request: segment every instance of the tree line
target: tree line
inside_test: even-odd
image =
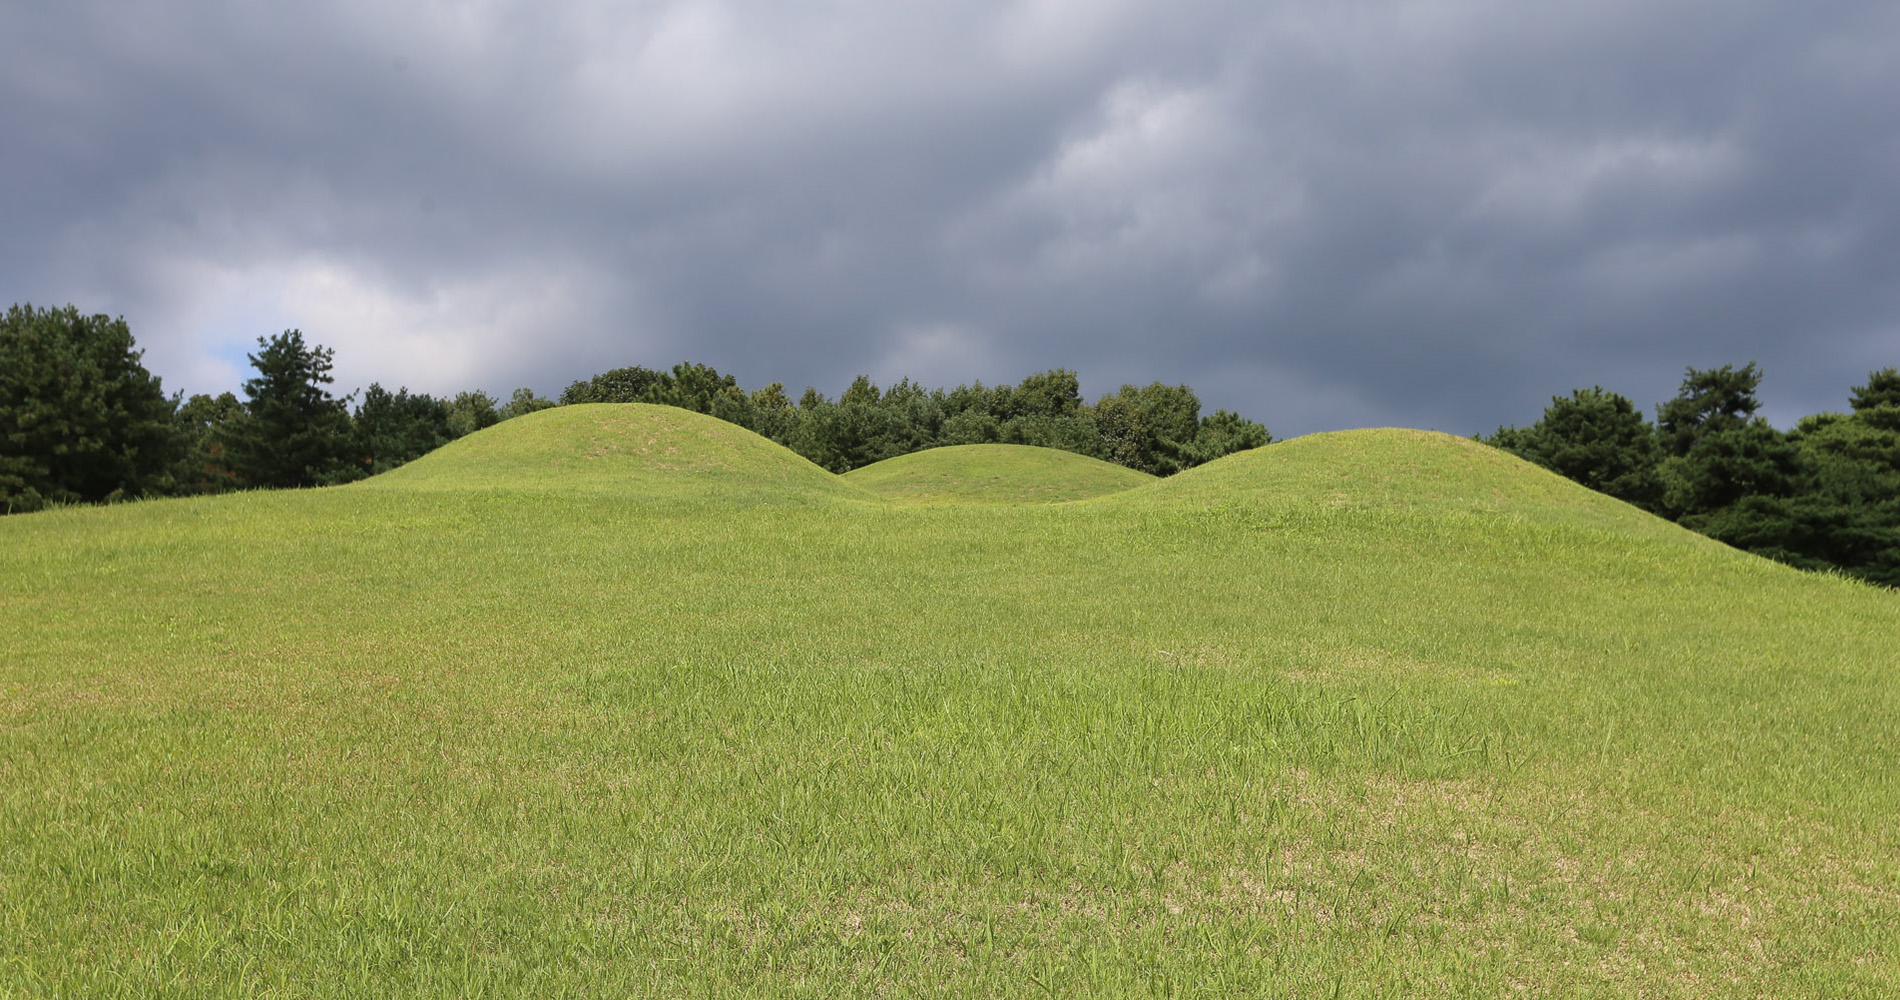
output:
[[[440,398],[374,384],[357,396],[331,394],[333,353],[294,330],[259,340],[241,393],[165,396],[122,319],[15,304],[0,321],[0,512],[23,512],[58,504],[342,483],[389,470],[473,431],[546,407],[597,402],[643,402],[683,407],[744,426],[839,474],[905,453],[943,445],[1000,442],[1060,448],[1163,476],[1272,440],[1265,427],[1224,409],[1203,417],[1198,396],[1186,385],[1126,386],[1086,403],[1075,372],[1056,368],[1007,385],[927,389],[905,378],[885,389],[861,375],[835,399],[808,387],[795,401],[778,382],[750,392],[711,366],[684,361],[668,370],[629,366],[574,382],[553,401],[519,388],[505,404],[477,390]],[[1877,370],[1850,393],[1849,412],[1808,415],[1785,433],[1758,416],[1760,369],[1753,364],[1687,370],[1676,397],[1659,405],[1653,423],[1627,398],[1597,386],[1558,396],[1531,427],[1505,426],[1479,439],[1730,545],[1804,568],[1832,569],[1889,586],[1900,586],[1900,370]]]
[[[242,383],[243,400],[232,393],[165,396],[159,379],[146,370],[125,320],[79,313],[73,306],[49,310],[14,304],[0,320],[0,512],[25,512],[56,504],[107,502],[140,497],[210,494],[240,489],[302,487],[347,482],[398,465],[468,432],[552,403],[522,389],[505,405],[478,391],[441,399],[371,386],[352,413],[350,397],[331,395],[333,352],[305,341],[297,329],[258,342],[258,352],[248,356],[255,374]]]
[[[1807,569],[1829,569],[1888,586],[1900,586],[1900,372],[1892,367],[1870,373],[1866,384],[1851,388],[1848,413],[1824,413],[1803,417],[1790,432],[1779,431],[1757,414],[1761,370],[1752,362],[1739,368],[1687,369],[1676,397],[1659,405],[1653,424],[1629,399],[1596,386],[1553,398],[1540,420],[1528,427],[1505,427],[1478,439],[1512,452],[1574,480],[1738,548]]]
[[[1089,404],[1082,399],[1076,374],[1063,368],[1031,375],[1019,384],[926,389],[906,379],[884,390],[862,375],[835,400],[809,388],[794,402],[779,382],[751,392],[710,366],[685,361],[666,372],[633,365],[572,383],[556,402],[519,388],[505,404],[478,390],[441,398],[373,384],[360,395],[333,396],[333,353],[294,330],[259,340],[242,393],[168,395],[147,369],[124,319],[15,304],[0,321],[0,512],[26,512],[50,505],[344,483],[395,468],[463,435],[542,408],[592,402],[644,402],[684,407],[746,427],[837,473],[938,445],[999,442],[1054,446],[1163,476],[1271,440],[1265,427],[1226,410],[1202,417],[1199,398],[1185,385],[1126,386]]]
[[[1225,409],[1202,417],[1200,400],[1187,385],[1127,385],[1088,404],[1083,400],[1075,371],[1056,369],[1031,375],[1018,384],[987,387],[980,382],[951,389],[927,389],[907,379],[882,389],[862,374],[835,400],[810,387],[794,402],[780,382],[749,392],[710,366],[687,362],[664,372],[637,366],[613,370],[570,385],[560,396],[559,403],[640,402],[671,405],[710,414],[780,443],[826,469],[840,473],[904,454],[938,446],[1002,442],[1056,448],[1094,457],[1157,475],[1168,475],[1236,451],[1261,446],[1272,440],[1265,427]]]

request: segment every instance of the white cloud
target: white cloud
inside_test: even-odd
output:
[[[134,332],[149,349],[147,367],[182,377],[167,386],[193,392],[235,391],[250,372],[244,354],[255,351],[256,339],[297,327],[307,342],[334,351],[337,395],[355,391],[374,381],[440,395],[479,387],[499,396],[552,368],[559,371],[597,339],[592,312],[603,295],[586,269],[512,267],[495,273],[446,277],[419,288],[395,285],[360,265],[312,256],[238,266],[187,260],[167,261],[162,275],[191,289],[163,313],[147,316]],[[641,333],[637,322],[628,332],[637,352]]]
[[[503,273],[463,276],[432,282],[425,291],[413,292],[392,287],[363,270],[332,261],[302,261],[264,280],[280,289],[282,309],[298,318],[307,340],[323,343],[336,350],[338,385],[347,391],[376,379],[378,373],[401,372],[410,388],[439,395],[476,387],[504,394],[511,386],[489,385],[494,379],[531,369],[540,355],[572,351],[574,338],[590,337],[588,311],[598,292],[585,286],[585,272],[515,265]]]

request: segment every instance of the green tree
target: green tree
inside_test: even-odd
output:
[[[176,405],[173,426],[176,460],[172,476],[173,484],[171,492],[181,495],[194,495],[226,492],[240,487],[242,482],[230,463],[225,444],[234,425],[246,418],[244,407],[233,393],[225,392],[215,397],[205,394],[196,394]]]
[[[1794,442],[1754,414],[1759,407],[1756,391],[1762,375],[1754,362],[1738,368],[1726,365],[1718,369],[1687,369],[1677,397],[1658,407],[1658,434],[1664,456],[1658,466],[1662,512],[1691,529],[1736,546],[1765,554],[1789,552],[1798,531],[1795,506],[1787,502],[1797,494],[1801,476],[1799,452]]]
[[[800,420],[802,413],[787,395],[783,383],[775,382],[750,394],[750,399],[755,431],[768,439],[783,444],[791,439]]]
[[[804,412],[788,446],[817,465],[839,474],[904,453],[897,444],[908,437],[908,429],[897,425],[903,420],[899,413],[859,401],[837,403],[822,399]]]
[[[1662,488],[1657,469],[1658,445],[1656,432],[1628,398],[1596,387],[1574,389],[1569,397],[1553,397],[1540,420],[1528,429],[1504,428],[1487,441],[1600,492],[1653,511],[1660,509]]]
[[[936,443],[940,445],[959,445],[997,442],[1001,437],[1001,422],[991,410],[994,392],[978,381],[972,384],[960,385],[949,391],[937,390],[934,395],[941,418],[936,429]]]
[[[784,424],[781,413],[761,416],[753,400],[739,385],[735,377],[721,373],[710,365],[682,361],[666,373],[636,366],[603,373],[588,381],[572,383],[562,394],[561,403],[644,403],[674,406],[712,415],[762,433],[770,430],[762,421]]]
[[[955,401],[947,394],[941,407],[949,415],[942,420],[944,443],[973,443],[984,440],[1056,448],[1101,458],[1106,448],[1101,428],[1081,398],[1078,375],[1069,369],[1053,369],[1030,375],[1014,386],[999,386],[984,395],[980,381],[974,388],[959,387]]]
[[[1900,371],[1893,367],[1870,373],[1867,385],[1852,388],[1851,404],[1855,415],[1871,426],[1885,430],[1900,431]]]
[[[763,388],[755,391],[751,394],[755,407],[764,410],[788,410],[794,408],[794,404],[786,393],[784,383],[774,382]]]
[[[1874,420],[1867,419],[1870,411],[1862,410],[1850,415],[1827,413],[1803,417],[1790,436],[1798,449],[1805,482],[1802,493],[1819,493],[1845,503],[1864,504],[1900,498],[1900,429],[1881,426],[1883,413],[1873,409]]]
[[[325,387],[332,384],[333,352],[326,347],[306,345],[301,332],[293,329],[271,338],[258,338],[259,352],[248,356],[258,375],[244,382],[246,419],[231,424],[225,442],[232,468],[246,486],[274,488],[306,487],[345,481],[362,476],[362,464],[355,460],[355,436],[346,399],[333,398]]]
[[[1039,372],[1012,386],[959,385],[955,390],[928,389],[906,377],[884,390],[867,375],[858,375],[835,401],[808,387],[794,405],[780,382],[747,394],[733,378],[709,366],[685,362],[664,373],[638,367],[620,369],[570,384],[561,402],[648,402],[697,410],[750,429],[784,445],[820,465],[837,472],[938,445],[1001,442],[1054,447],[1165,473],[1272,440],[1264,427],[1225,410],[1201,420],[1198,397],[1186,386],[1129,386],[1091,407],[1082,402],[1078,376],[1068,368]]]
[[[938,444],[945,417],[941,402],[941,393],[929,390],[905,377],[882,392],[877,405],[891,415],[892,449],[896,455],[934,447]]]
[[[1665,457],[1658,467],[1664,512],[1692,528],[1722,539],[1712,531],[1745,516],[1754,520],[1773,516],[1773,506],[1758,504],[1718,517],[1716,512],[1737,505],[1746,497],[1789,498],[1797,491],[1800,458],[1793,441],[1754,415],[1760,404],[1755,394],[1762,375],[1753,361],[1739,369],[1726,365],[1718,369],[1687,369],[1677,397],[1658,407],[1658,431]],[[1748,532],[1764,536],[1775,532],[1756,524]]]
[[[450,407],[443,401],[422,393],[411,394],[404,386],[393,394],[376,382],[365,391],[354,418],[358,454],[366,474],[374,475],[398,467],[447,443],[455,436],[450,429]]]
[[[1804,569],[1818,570],[1831,569],[1887,586],[1900,585],[1900,522],[1894,505],[1844,504],[1820,494],[1804,494],[1790,497],[1748,496],[1732,505],[1684,520],[1684,525],[1733,546]]]
[[[1789,498],[1796,493],[1800,478],[1799,453],[1795,444],[1765,421],[1757,417],[1747,423],[1700,434],[1687,454],[1664,459],[1659,468],[1665,510],[1688,526],[1702,531],[1697,520],[1750,497]]]
[[[1200,420],[1194,440],[1186,451],[1186,465],[1198,465],[1234,453],[1263,446],[1272,442],[1272,437],[1265,426],[1223,408]]]
[[[1187,385],[1167,386],[1157,382],[1141,388],[1124,384],[1116,394],[1102,396],[1091,409],[1103,441],[1103,457],[1112,462],[1157,475],[1170,475],[1192,464],[1191,448],[1199,430],[1199,399]]]
[[[531,388],[523,387],[514,390],[509,402],[501,406],[498,413],[501,420],[505,420],[557,406],[556,402],[536,395]]]
[[[1856,388],[1854,414],[1820,414],[1802,418],[1790,436],[1800,453],[1801,482],[1790,514],[1801,530],[1781,543],[1798,566],[1797,558],[1837,568],[1852,575],[1890,586],[1900,585],[1900,428],[1887,419],[1900,407],[1869,399],[1880,387],[1882,373],[1875,373],[1868,386]]]
[[[712,414],[721,406],[729,412],[742,413],[750,401],[733,376],[721,373],[713,366],[692,362],[680,362],[649,388],[644,398],[638,401],[674,406],[702,413]]]
[[[1645,445],[1644,425],[1626,400],[1596,388],[1553,399],[1542,420],[1528,428],[1504,427],[1488,440],[1603,491],[1645,505],[1691,529],[1734,546],[1802,568],[1833,569],[1890,586],[1900,586],[1900,371],[1890,368],[1871,373],[1867,383],[1852,390],[1853,414],[1825,413],[1803,418],[1792,432],[1782,433],[1756,415],[1761,372],[1753,362],[1739,368],[1687,369],[1677,397],[1659,406],[1655,445]]]
[[[999,419],[1006,421],[1019,416],[1031,415],[1055,418],[1071,417],[1079,413],[1083,407],[1078,375],[1073,371],[1066,369],[1052,369],[1025,377],[1006,397],[1006,409],[996,413]]]
[[[591,380],[573,382],[562,393],[559,400],[560,405],[588,403],[627,403],[648,401],[648,392],[667,379],[663,373],[637,365],[596,374]]]
[[[497,409],[497,402],[485,392],[480,390],[463,391],[447,404],[447,427],[452,438],[459,438],[500,422],[502,418]]]
[[[1001,440],[1001,425],[986,408],[974,407],[958,411],[944,420],[940,428],[939,443],[943,445],[956,445],[990,443]]]
[[[1061,416],[1055,416],[1044,413],[1021,413],[996,426],[996,440],[1006,443],[1053,448],[1100,458],[1105,450],[1103,437],[1093,415],[1083,410]]]
[[[1726,365],[1718,369],[1686,369],[1678,396],[1658,408],[1658,427],[1662,446],[1667,455],[1686,456],[1702,435],[1745,425],[1760,407],[1755,394],[1762,376],[1755,362],[1751,362],[1739,369]]]
[[[859,374],[841,396],[838,401],[841,406],[877,406],[882,397],[881,391],[867,375]]]
[[[0,511],[31,511],[51,502],[97,502],[169,489],[174,439],[171,424],[174,403],[164,395],[159,379],[145,369],[125,321],[100,315],[82,316],[74,306],[39,310],[29,304],[11,306],[0,321]]]
[[[972,411],[994,415],[990,409],[995,393],[984,386],[980,380],[972,384],[961,385],[947,392],[938,389],[939,404],[947,420]]]

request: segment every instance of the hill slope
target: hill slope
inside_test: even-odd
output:
[[[1384,428],[1314,434],[1231,455],[1162,480],[1123,499],[1132,505],[1191,507],[1237,503],[1263,510],[1288,510],[1302,507],[1320,510],[1410,512],[1424,515],[1471,514],[1519,517],[1542,523],[1584,523],[1622,530],[1648,531],[1664,522],[1501,450],[1467,439],[1437,432]]]
[[[1900,994],[1900,783],[1900,598],[1727,550],[1503,455],[1444,436],[1384,431],[1306,437],[1080,504],[898,504],[871,499],[720,427],[669,414],[580,409],[511,421],[382,483],[38,513],[0,521],[0,996],[820,995],[1887,996]]]
[[[1055,449],[1006,444],[980,444],[934,448],[893,458],[848,472],[844,479],[888,499],[926,503],[1053,503],[1088,498],[1124,490],[1155,481],[1150,475],[1096,459]]]
[[[585,404],[544,410],[504,422],[458,440],[412,462],[358,484],[365,489],[420,490],[489,489],[610,492],[649,498],[716,497],[757,501],[869,496],[791,451],[752,432],[715,418],[675,407],[644,404]]]

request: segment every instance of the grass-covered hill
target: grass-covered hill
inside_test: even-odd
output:
[[[1055,449],[1006,444],[979,444],[935,448],[892,458],[848,472],[843,479],[888,499],[924,503],[1045,503],[1078,500],[1121,491],[1155,481],[1152,475],[1093,458]]]
[[[347,487],[52,511],[0,521],[0,996],[1236,996],[1890,996],[1900,991],[1900,783],[1897,596],[1749,557],[1633,511],[1511,457],[1450,437],[1395,430],[1314,435],[1075,503],[1043,483],[1022,487],[1027,503],[912,503],[940,470],[925,465],[893,501],[708,418],[642,407],[571,407],[515,419],[387,476]],[[938,457],[992,474],[1007,455]]]
[[[1116,499],[1132,508],[1246,512],[1246,516],[1299,520],[1352,517],[1513,521],[1556,528],[1597,529],[1655,541],[1669,552],[1684,546],[1732,555],[1734,551],[1555,474],[1548,474],[1505,452],[1471,440],[1435,432],[1387,428],[1316,434],[1233,455]]]
[[[416,460],[359,484],[364,489],[455,491],[491,489],[552,492],[607,492],[633,500],[677,500],[716,496],[726,502],[803,503],[818,497],[864,497],[868,494],[783,447],[735,425],[675,407],[643,404],[581,404],[537,412],[530,419],[507,420],[473,436],[459,439]]]

